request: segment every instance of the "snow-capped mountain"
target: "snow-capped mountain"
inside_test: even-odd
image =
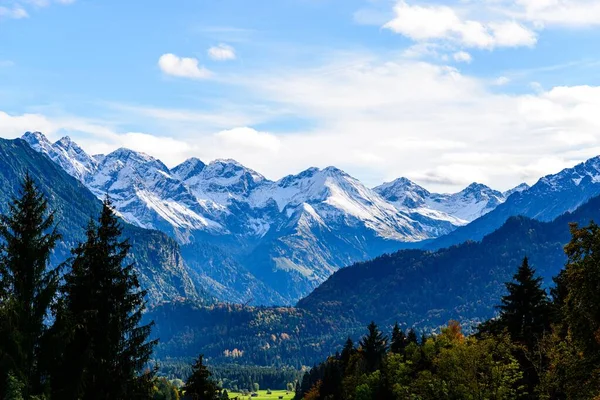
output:
[[[96,171],[97,165],[97,161],[89,155],[67,136],[52,144],[41,132],[27,132],[21,137],[35,150],[45,154],[56,163],[62,167],[66,172],[83,182]]]
[[[519,187],[511,192],[506,201],[487,214],[465,226],[458,229],[446,236],[438,238],[427,247],[431,248],[441,248],[471,240],[479,240],[500,227],[511,216],[521,215],[543,221],[550,221],[566,212],[574,210],[593,197],[600,195],[600,157],[594,157],[572,168],[568,168],[556,174],[545,176],[529,188]]]
[[[514,193],[519,193],[524,191],[530,189],[530,187],[527,183],[523,183],[503,193],[504,197],[508,199],[508,197],[512,195]]]
[[[119,149],[101,158],[94,173],[86,178],[84,182],[93,193],[100,197],[109,194],[114,202],[116,208],[124,219],[138,226],[166,231],[180,232],[194,229],[219,232],[224,229],[221,225],[210,218],[210,212],[194,197],[180,180],[172,176],[168,168],[161,162],[148,155],[126,149]],[[180,241],[185,242],[185,238],[178,235]]]
[[[238,282],[235,291],[246,293],[244,288],[265,286],[276,289],[267,298],[292,302],[300,298],[340,267],[400,248],[404,243],[431,239],[447,233],[492,209],[504,200],[504,195],[482,185],[473,185],[454,195],[433,194],[404,178],[371,190],[354,178],[334,167],[309,169],[274,182],[233,160],[217,160],[207,164],[198,159],[192,158],[171,169],[152,156],[126,149],[119,149],[107,155],[89,156],[68,137],[51,144],[42,133],[27,133],[22,137],[34,149],[47,155],[67,172],[81,181],[100,199],[107,194],[113,199],[116,209],[125,220],[141,227],[161,230],[175,238],[180,244],[189,264],[194,265],[202,282],[213,282],[216,295],[233,292],[219,286],[224,282]],[[228,267],[218,268],[219,261]]]
[[[406,178],[401,177],[392,182],[376,187],[375,191],[401,211],[412,212],[437,220],[450,222],[454,226],[464,225],[488,213],[506,200],[507,195],[494,190],[483,184],[473,183],[459,193],[453,194],[442,194],[432,193]],[[518,187],[524,190],[522,184]]]

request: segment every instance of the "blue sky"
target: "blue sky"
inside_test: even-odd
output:
[[[336,165],[372,186],[404,175],[432,190],[453,191],[475,180],[502,189],[552,173],[600,153],[600,0],[389,1],[385,0],[224,0],[216,1],[168,0],[0,0],[0,137],[17,137],[27,130],[40,130],[54,140],[68,134],[91,153],[107,152],[123,146],[150,153],[171,167],[193,155],[207,161],[217,158],[233,158],[273,179],[314,166]]]

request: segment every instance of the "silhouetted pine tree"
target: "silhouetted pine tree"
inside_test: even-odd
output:
[[[197,400],[219,400],[219,389],[216,383],[211,378],[212,375],[208,369],[203,363],[203,355],[200,355],[192,367],[192,373],[186,382],[186,384],[183,389],[184,393],[184,399]]]
[[[506,329],[514,341],[520,342],[525,344],[530,348],[534,345],[534,341],[539,340],[542,334],[549,329],[550,317],[550,304],[545,290],[541,287],[543,278],[535,276],[535,272],[530,266],[526,257],[513,278],[513,282],[506,283],[508,294],[502,297],[499,308],[501,313],[498,320],[501,327]]]
[[[340,356],[340,360],[342,367],[344,371],[347,367],[352,356],[352,355],[356,353],[356,348],[355,350],[354,344],[351,338],[348,338]]]
[[[418,344],[418,338],[416,333],[412,328],[408,330],[407,335],[407,344],[413,343],[414,344]]]
[[[64,399],[120,399],[149,397],[152,389],[153,371],[142,372],[146,367],[156,341],[147,341],[153,324],[139,325],[145,305],[145,291],[141,290],[133,265],[124,263],[130,247],[127,241],[121,241],[121,227],[111,208],[110,201],[106,198],[97,224],[92,221],[88,226],[86,242],[73,250],[72,269],[65,277],[65,284],[62,290],[64,296],[58,309],[56,326],[57,336],[66,341],[53,382],[54,397]]]
[[[19,395],[14,391],[21,390],[24,398],[43,393],[47,377],[45,365],[48,347],[44,345],[48,329],[44,321],[57,291],[59,280],[59,270],[48,268],[49,259],[57,241],[60,237],[55,228],[53,213],[48,211],[48,204],[42,193],[37,189],[32,178],[27,174],[24,179],[19,198],[15,199],[9,206],[8,215],[0,216],[0,241],[2,241],[0,259],[0,395],[6,390],[6,385],[10,384],[13,398]]]
[[[361,339],[360,345],[363,350],[368,371],[373,372],[380,368],[384,356],[387,350],[387,344],[388,338],[384,336],[375,323],[376,322],[371,322],[368,327],[368,334]]]
[[[406,336],[403,331],[396,322],[392,331],[390,350],[391,352],[397,354],[403,354],[405,348],[407,344],[407,340]]]

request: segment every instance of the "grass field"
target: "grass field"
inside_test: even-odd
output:
[[[287,395],[285,390],[273,390],[271,394],[269,395],[266,390],[260,390],[257,397],[244,396],[240,393],[229,392],[229,399],[233,399],[237,397],[241,400],[245,400],[249,399],[256,400],[278,400],[279,396],[283,396],[283,400],[290,400],[294,398],[294,393],[290,391]]]

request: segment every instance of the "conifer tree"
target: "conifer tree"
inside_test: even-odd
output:
[[[356,348],[355,350],[354,344],[351,338],[349,337],[346,342],[340,356],[340,359],[342,367],[345,370],[349,364],[350,358],[351,360],[352,355],[356,353]]]
[[[562,298],[562,315],[564,319],[565,330],[569,334],[561,342],[563,352],[555,362],[562,369],[567,371],[570,382],[563,384],[568,398],[600,398],[600,290],[600,226],[593,222],[589,226],[580,228],[575,224],[571,225],[571,241],[565,248],[565,252],[568,258],[564,271],[559,277],[557,290]]]
[[[5,389],[10,375],[13,392],[17,381],[24,398],[43,393],[47,375],[44,363],[48,356],[48,348],[45,344],[48,330],[45,321],[55,297],[59,282],[59,271],[48,267],[49,260],[57,241],[60,237],[54,224],[54,214],[48,210],[48,204],[42,193],[38,190],[32,178],[27,174],[24,179],[20,192],[20,196],[10,204],[8,215],[0,216],[0,317],[0,396]]]
[[[506,329],[513,340],[525,344],[531,349],[534,344],[545,331],[549,329],[550,310],[550,306],[546,292],[542,287],[542,277],[535,277],[535,271],[530,266],[526,257],[513,278],[513,282],[506,283],[508,294],[502,297],[499,308],[501,312],[499,319],[499,323],[501,327]]]
[[[394,326],[392,331],[392,335],[390,349],[391,352],[397,354],[403,354],[405,348],[407,344],[407,340],[406,336],[403,331],[399,326],[397,321]]]
[[[59,398],[104,399],[119,399],[149,397],[152,390],[153,371],[142,372],[146,367],[156,342],[148,340],[152,325],[139,325],[145,305],[145,291],[141,290],[132,264],[124,264],[130,248],[129,242],[120,240],[122,230],[107,198],[104,202],[98,223],[90,222],[87,231],[87,240],[73,251],[72,268],[65,278],[62,301],[57,314],[57,331],[62,340],[66,341],[54,379],[54,395]]]
[[[376,322],[371,322],[368,327],[368,334],[361,339],[360,345],[364,353],[368,371],[373,372],[379,368],[387,350],[387,344],[388,338],[384,336],[375,323]]]
[[[219,400],[219,389],[215,382],[211,378],[212,375],[208,369],[203,363],[203,355],[199,355],[192,368],[192,373],[186,382],[186,384],[183,389],[184,393],[184,399],[195,400]]]
[[[407,331],[407,344],[413,343],[414,344],[418,344],[418,338],[416,332],[412,328]]]

